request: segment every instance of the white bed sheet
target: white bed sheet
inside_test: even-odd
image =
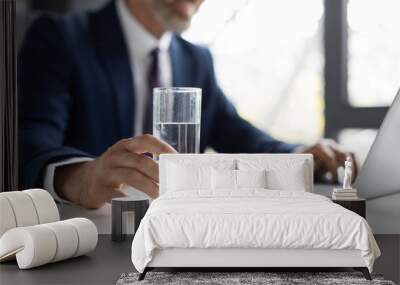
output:
[[[367,222],[360,216],[334,203],[327,198],[320,195],[305,192],[249,189],[227,194],[222,193],[219,197],[203,195],[199,196],[197,191],[172,192],[164,194],[153,202],[141,223],[134,238],[132,246],[132,261],[136,269],[141,273],[152,259],[155,249],[178,248],[238,248],[311,249],[356,249],[360,251],[367,267],[372,271],[374,260],[381,254]]]

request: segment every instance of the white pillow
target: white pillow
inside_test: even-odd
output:
[[[212,182],[212,186],[213,190],[222,191],[220,190],[231,191],[244,188],[267,188],[267,181],[266,170],[233,170],[215,169],[213,168],[211,174]]]
[[[287,169],[285,171],[275,170],[269,170],[267,173],[268,188],[274,190],[281,190],[302,191],[306,191],[306,187],[307,183],[305,173],[305,165],[304,163],[295,168]]]
[[[236,174],[237,188],[267,188],[267,172],[264,168],[263,170],[235,170]]]
[[[278,190],[306,191],[308,183],[310,183],[307,178],[307,174],[309,170],[306,161],[302,160],[286,159],[281,158],[279,159],[271,159],[267,160],[257,159],[252,160],[250,159],[240,159],[237,161],[239,170],[244,170],[251,171],[265,169],[267,173],[267,189]]]
[[[212,173],[211,177],[212,183],[212,189],[215,190],[235,190],[236,188],[236,170],[222,169],[218,169],[212,168]]]
[[[167,191],[181,191],[194,190],[211,189],[211,168],[203,166],[188,166],[180,164],[173,163],[168,163]]]

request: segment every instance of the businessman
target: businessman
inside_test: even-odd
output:
[[[315,171],[317,178],[331,172],[332,179],[336,179],[336,171],[350,153],[344,151],[333,141],[324,141],[312,146],[306,146],[284,143],[260,131],[239,116],[216,82],[211,55],[207,49],[187,42],[179,36],[189,25],[191,19],[201,4],[202,0],[117,0],[110,2],[98,11],[69,15],[63,17],[43,16],[34,22],[28,32],[18,58],[20,167],[21,187],[45,187],[58,199],[64,199],[88,208],[99,208],[113,197],[124,196],[123,187],[127,185],[134,187],[154,198],[158,196],[158,165],[144,153],[170,153],[175,151],[172,147],[150,135],[151,131],[147,123],[152,110],[147,107],[151,99],[152,88],[158,86],[189,86],[202,88],[201,152],[210,147],[219,152],[234,153],[285,153],[296,152],[313,153],[315,158]]]

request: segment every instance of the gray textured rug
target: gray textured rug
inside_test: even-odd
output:
[[[305,272],[264,272],[199,272],[148,272],[144,280],[138,282],[138,273],[134,273],[122,274],[116,285],[131,285],[138,284],[142,285],[149,284],[155,284],[159,285],[168,284],[174,285],[193,284],[211,284],[215,285],[220,284],[224,285],[243,284],[264,284],[271,285],[282,284],[286,285],[299,284],[326,284],[330,285],[363,284],[395,285],[395,283],[384,279],[379,275],[372,275],[373,281],[366,280],[360,272],[321,272],[317,273]]]

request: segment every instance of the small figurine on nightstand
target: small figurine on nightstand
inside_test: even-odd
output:
[[[352,169],[352,162],[351,158],[347,158],[345,162],[344,180],[343,181],[343,189],[352,189],[351,183],[352,179],[353,170]]]
[[[345,162],[344,176],[342,188],[334,188],[334,190],[332,194],[332,199],[337,200],[353,200],[358,199],[357,193],[357,189],[353,188],[352,188],[351,184],[353,172],[353,164],[351,158],[348,157]]]

